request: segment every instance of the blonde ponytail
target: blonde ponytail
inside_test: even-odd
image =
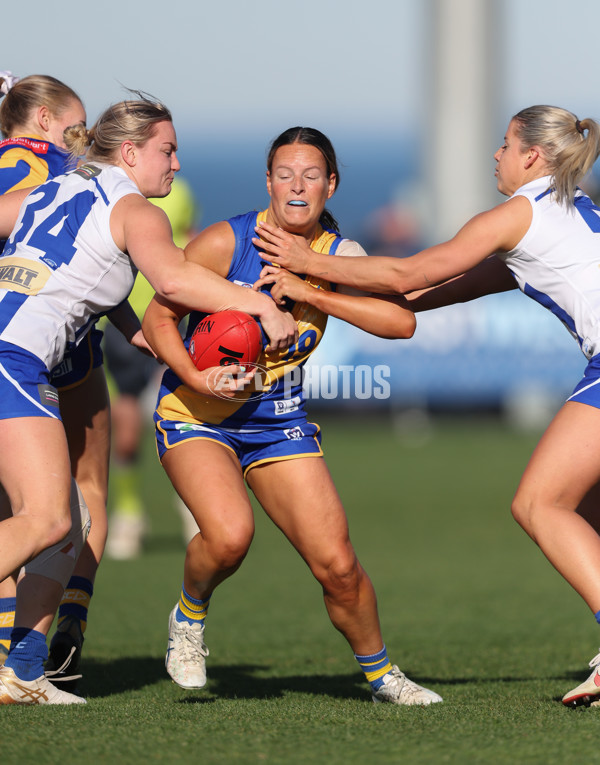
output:
[[[537,145],[552,174],[557,202],[563,205],[572,205],[577,185],[591,169],[600,153],[600,126],[595,120],[588,118],[580,121],[573,113],[558,107],[543,105],[537,105],[522,110],[512,118],[516,124],[517,135],[524,150]]]

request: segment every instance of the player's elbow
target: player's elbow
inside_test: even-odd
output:
[[[177,302],[177,298],[181,293],[185,286],[185,282],[173,275],[169,275],[162,278],[152,285],[157,294],[164,298],[173,302]]]
[[[403,295],[407,290],[407,285],[405,264],[403,258],[389,258],[385,275],[386,293],[394,295]]]
[[[402,309],[387,325],[385,332],[382,336],[390,339],[409,339],[414,335],[416,328],[416,318],[412,311]]]
[[[404,317],[403,322],[403,333],[400,339],[408,339],[412,338],[416,330],[417,321],[414,313],[410,312],[409,315]]]

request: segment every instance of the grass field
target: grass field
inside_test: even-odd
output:
[[[366,423],[350,416],[346,423],[323,421],[325,454],[348,511],[354,544],[377,589],[382,624],[391,659],[416,680],[440,692],[446,703],[425,709],[374,705],[347,644],[328,622],[318,586],[284,538],[258,512],[255,542],[243,568],[213,596],[207,626],[209,683],[205,691],[184,691],[170,681],[163,667],[167,618],[180,589],[183,556],[180,523],[169,486],[148,445],[145,490],[152,531],[143,557],[133,562],[104,561],[98,576],[84,648],[84,707],[3,707],[0,734],[0,763],[184,763],[534,763],[597,762],[599,709],[567,710],[560,702],[561,695],[585,676],[586,662],[598,648],[598,633],[591,614],[509,516],[510,498],[538,435],[515,432],[492,420],[436,420],[427,438],[417,431],[400,432],[387,423]]]

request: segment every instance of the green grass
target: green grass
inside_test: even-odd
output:
[[[537,436],[514,432],[491,420],[436,421],[427,438],[409,428],[404,432],[384,422],[366,423],[351,415],[346,422],[323,422],[325,454],[348,511],[354,545],[378,592],[381,620],[391,659],[415,679],[442,693],[445,703],[428,709],[373,705],[349,648],[329,623],[317,584],[284,538],[258,511],[255,542],[241,570],[215,592],[207,624],[209,683],[206,690],[186,692],[170,682],[163,665],[167,616],[179,593],[183,559],[180,525],[171,490],[147,442],[145,495],[151,519],[151,534],[144,556],[133,562],[104,561],[98,574],[84,649],[84,691],[89,703],[83,708],[2,707],[0,763],[129,763],[532,763],[597,762],[598,709],[567,710],[559,698],[585,675],[585,663],[598,647],[597,627],[587,609],[510,517],[510,500]]]

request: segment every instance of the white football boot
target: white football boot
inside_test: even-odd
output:
[[[79,696],[58,689],[50,683],[48,679],[43,675],[35,680],[29,681],[20,680],[11,668],[2,665],[0,669],[0,705],[41,705],[46,704],[55,705],[86,704],[86,700]]]
[[[564,705],[575,707],[584,705],[587,706],[596,706],[600,705],[600,652],[589,662],[589,666],[594,669],[587,679],[573,690],[564,695],[562,701]]]
[[[443,701],[442,697],[430,690],[420,686],[406,677],[395,664],[390,672],[386,673],[383,677],[384,684],[376,691],[373,694],[372,698],[375,703],[385,702],[400,705],[429,705],[434,703],[438,703]]]
[[[166,668],[173,681],[183,688],[192,689],[203,688],[206,684],[206,659],[210,652],[203,641],[204,625],[199,623],[191,624],[186,621],[178,622],[175,617],[177,610],[176,605],[169,616],[169,631],[168,646],[165,661]]]

